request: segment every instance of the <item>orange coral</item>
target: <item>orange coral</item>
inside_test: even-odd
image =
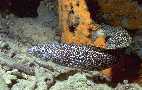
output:
[[[100,39],[100,37],[96,39],[96,41],[91,40],[91,38],[89,38],[90,34],[91,34],[91,30],[94,30],[92,29],[98,25],[92,25],[92,20],[90,16],[90,12],[88,10],[85,0],[80,0],[79,2],[72,0],[60,0],[60,3],[63,3],[58,6],[60,6],[59,10],[60,8],[60,16],[59,14],[60,20],[60,25],[63,26],[62,40],[67,43],[75,43],[80,44],[91,45],[99,47],[105,48],[105,40],[102,36]],[[77,26],[75,27],[74,32],[71,32],[69,27],[68,22],[73,22],[76,16],[79,17],[79,22]],[[72,11],[74,15],[70,16],[70,11]]]
[[[106,14],[106,18],[105,19],[109,21],[112,25],[117,26],[115,25],[119,26],[120,25],[126,28],[131,29],[142,29],[142,11],[138,5],[137,2],[132,1],[128,0],[97,0],[99,4],[100,8],[100,11],[104,13],[105,16]]]

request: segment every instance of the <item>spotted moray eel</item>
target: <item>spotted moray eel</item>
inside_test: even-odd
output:
[[[100,24],[102,25],[99,25],[98,30],[97,32],[99,33],[94,32],[92,33],[92,37],[91,38],[95,40],[98,34],[99,37],[101,31],[101,34],[105,34],[106,40],[106,49],[115,49],[128,47],[132,42],[132,38],[127,31],[127,30],[124,29],[124,28],[117,26],[118,27],[113,27],[109,25],[104,24]]]
[[[104,50],[90,46],[81,45],[73,44],[60,43],[56,42],[51,42],[51,43],[36,45],[28,49],[28,53],[32,54],[43,59],[48,60],[50,59],[51,60],[56,63],[69,67],[81,69],[88,70],[101,70],[105,68],[109,67],[118,61],[119,57],[119,55],[116,51],[110,50]]]
[[[111,66],[119,61],[121,54],[121,53],[116,50],[119,48],[123,48],[129,46],[132,40],[132,39],[126,30],[122,30],[122,28],[116,28],[106,25],[102,25],[101,28],[105,32],[106,36],[108,36],[109,37],[107,43],[107,47],[106,49],[102,49],[90,46],[80,45],[74,44],[70,44],[54,42],[49,43],[45,44],[36,45],[28,49],[28,51],[29,53],[41,58],[48,60],[50,59],[51,60],[54,62],[59,64],[62,65],[74,68],[77,68],[87,70],[102,70],[108,67],[112,67]]]

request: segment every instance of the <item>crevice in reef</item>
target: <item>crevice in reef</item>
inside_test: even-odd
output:
[[[103,23],[102,22],[109,25],[108,21],[105,20],[102,16],[103,14],[100,10],[101,7],[99,5],[97,0],[85,0],[86,2],[87,8],[88,6],[88,11],[90,12],[90,16],[92,20],[93,21],[99,24]]]
[[[97,17],[96,19],[96,14],[100,7],[99,6],[97,1],[93,0],[86,0],[86,3],[88,7],[88,9],[90,13],[91,18],[96,21]]]

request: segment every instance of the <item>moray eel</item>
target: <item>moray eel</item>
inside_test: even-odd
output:
[[[102,70],[106,68],[111,67],[111,66],[119,61],[119,55],[116,51],[110,50],[106,50],[98,48],[97,48],[90,46],[81,45],[73,44],[60,43],[56,42],[51,42],[51,43],[35,45],[28,49],[28,53],[32,54],[43,59],[48,60],[50,60],[49,59],[58,64],[63,65],[69,67],[81,69],[86,70]]]
[[[93,32],[92,35],[92,39],[94,39],[95,40],[97,36],[103,35],[104,34],[106,38],[106,49],[115,49],[128,47],[132,42],[132,38],[126,30],[121,27],[113,27],[109,25],[103,24],[102,23],[99,27],[97,32]]]
[[[93,37],[94,39],[97,35],[96,34],[102,35],[102,37],[105,33],[106,37],[107,38],[108,38],[106,43],[107,47],[104,49],[91,46],[82,45],[72,44],[60,43],[56,42],[52,42],[45,44],[40,44],[33,46],[30,48],[28,50],[29,53],[46,60],[51,60],[56,63],[62,65],[69,67],[76,68],[84,70],[103,70],[106,68],[110,67],[114,64],[120,61],[120,59],[122,55],[123,54],[119,52],[119,49],[122,48],[129,46],[132,40],[132,39],[126,30],[121,29],[123,28],[117,27],[112,27],[108,25],[101,25],[100,28],[101,31],[95,34],[93,34]]]

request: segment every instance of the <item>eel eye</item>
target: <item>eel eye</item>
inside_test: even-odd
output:
[[[42,52],[45,52],[45,50],[42,50]]]
[[[41,52],[44,53],[45,53],[45,49],[43,48],[41,48]]]

